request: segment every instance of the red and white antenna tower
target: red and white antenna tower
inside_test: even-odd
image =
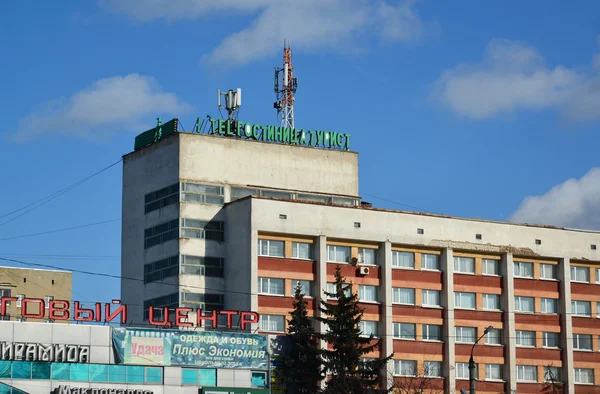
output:
[[[294,128],[294,108],[295,94],[297,87],[297,78],[294,77],[292,62],[292,53],[289,39],[284,39],[284,45],[283,68],[275,67],[275,73],[274,84],[276,96],[276,101],[273,107],[277,109],[278,118],[280,118],[281,126],[288,128]]]

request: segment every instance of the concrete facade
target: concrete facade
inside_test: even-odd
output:
[[[44,299],[47,309],[48,301],[52,299],[61,300],[72,300],[72,273],[65,271],[34,269],[10,267],[0,267],[0,296],[5,297],[14,297],[19,299],[15,302],[11,302],[7,308],[7,314],[4,316],[0,316],[0,320],[22,320],[22,315],[21,300],[24,298],[31,298]],[[36,305],[29,304],[27,313],[38,313],[40,308]],[[41,319],[29,318],[30,321],[43,321],[48,319]]]
[[[295,281],[307,281],[311,288],[311,314],[319,316],[317,305],[338,263],[355,291],[376,289],[377,299],[360,302],[365,311],[364,320],[374,322],[382,342],[381,349],[367,357],[381,357],[394,353],[395,363],[389,365],[387,382],[399,384],[406,380],[401,366],[404,360],[421,372],[425,365],[440,367],[440,376],[431,377],[433,386],[452,393],[469,386],[463,370],[473,346],[466,332],[473,332],[477,339],[489,325],[498,330],[500,339],[484,338],[474,348],[479,393],[538,393],[543,387],[547,367],[556,367],[565,385],[565,393],[600,392],[600,319],[600,258],[595,247],[600,243],[600,233],[550,227],[497,222],[372,208],[359,204],[358,163],[356,153],[273,144],[230,138],[179,133],[124,157],[123,242],[123,273],[124,277],[144,278],[144,266],[171,256],[215,257],[224,260],[222,276],[186,274],[181,263],[177,274],[149,282],[123,280],[123,303],[141,305],[150,298],[177,293],[183,306],[182,293],[222,294],[224,309],[259,311],[262,322],[251,329],[274,334],[283,331]],[[144,249],[144,231],[173,219],[179,220],[178,237]],[[148,194],[180,182],[178,202],[144,213],[144,200]],[[184,196],[185,183],[220,186],[219,204],[190,200]],[[368,274],[360,274],[348,259],[372,249],[375,261]],[[216,221],[193,233],[184,223],[186,219]],[[222,240],[206,239],[214,226],[224,226]],[[346,262],[331,258],[330,249],[348,251]],[[399,288],[412,292],[412,303],[398,301]],[[583,280],[571,282],[571,267],[581,267]],[[582,301],[580,316],[572,316],[571,300]],[[396,335],[402,327],[414,331],[414,339]],[[455,298],[464,296],[474,304],[468,307],[455,304]],[[301,245],[311,250],[311,257],[301,257],[295,248]],[[425,331],[440,328],[440,338],[425,338]],[[129,314],[133,321],[144,320],[142,308]],[[240,195],[239,187],[260,190],[247,197]],[[582,335],[583,347],[573,348],[573,335]],[[439,298],[439,305],[425,304],[424,296]],[[425,267],[425,260],[436,261],[436,268]],[[276,285],[259,286],[262,280],[272,281]],[[558,334],[558,346],[547,345]],[[319,322],[316,329],[322,333],[326,326]],[[401,258],[413,266],[399,266]],[[473,271],[461,272],[463,263]],[[305,197],[313,192],[321,197]]]

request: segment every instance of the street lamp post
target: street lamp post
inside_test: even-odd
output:
[[[484,332],[475,342],[472,347],[469,362],[469,384],[470,394],[476,394],[475,379],[475,365],[473,357],[473,353],[475,345],[494,327],[491,326],[487,326],[489,327],[485,328]]]

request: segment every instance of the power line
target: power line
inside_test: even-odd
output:
[[[123,159],[119,159],[118,161],[88,176],[74,183],[69,186],[49,195],[34,202],[0,216],[2,218],[9,216],[20,211],[25,210],[25,211],[1,223],[0,222],[0,227],[14,220],[51,201],[76,187],[90,179],[96,176],[120,163]]]
[[[420,211],[426,212],[438,215],[444,215],[444,214],[432,211],[427,209],[421,208],[407,204],[392,200],[380,197],[366,193],[362,193],[363,195],[378,199],[384,201],[392,203],[410,208],[415,210]]]
[[[121,257],[116,255],[99,255],[95,256],[91,255],[84,255],[62,254],[29,254],[1,253],[1,256],[8,257],[8,256],[15,257],[19,257],[38,258],[52,260],[116,260],[121,260]]]
[[[11,237],[0,238],[0,241],[10,240],[29,237],[48,234],[67,231],[75,229],[90,227],[113,222],[119,221],[122,219],[114,219],[98,222],[92,223],[76,226],[59,229],[52,230],[41,232],[22,235]]]

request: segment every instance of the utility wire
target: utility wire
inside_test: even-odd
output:
[[[366,193],[361,193],[366,196],[367,196],[384,201],[388,202],[407,207],[414,210],[426,212],[438,215],[442,215],[445,216],[444,214],[421,208],[396,201],[380,197]]]
[[[0,222],[0,227],[6,224],[51,201],[76,187],[90,179],[96,176],[120,163],[123,159],[119,159],[118,161],[88,176],[74,183],[69,186],[49,195],[34,202],[0,216],[2,218],[9,216],[25,209],[25,211],[1,223]]]
[[[114,219],[98,222],[92,223],[76,226],[59,229],[46,231],[42,232],[28,234],[10,237],[0,238],[0,241],[10,240],[42,235],[54,233],[67,231],[71,230],[95,226],[108,223],[116,222],[122,219]]]
[[[17,253],[19,254],[11,253],[0,253],[0,256],[9,257],[41,258],[42,259],[55,260],[53,259],[62,260],[121,260],[121,257],[116,255],[99,255],[95,256],[89,255],[58,254],[27,254]]]

